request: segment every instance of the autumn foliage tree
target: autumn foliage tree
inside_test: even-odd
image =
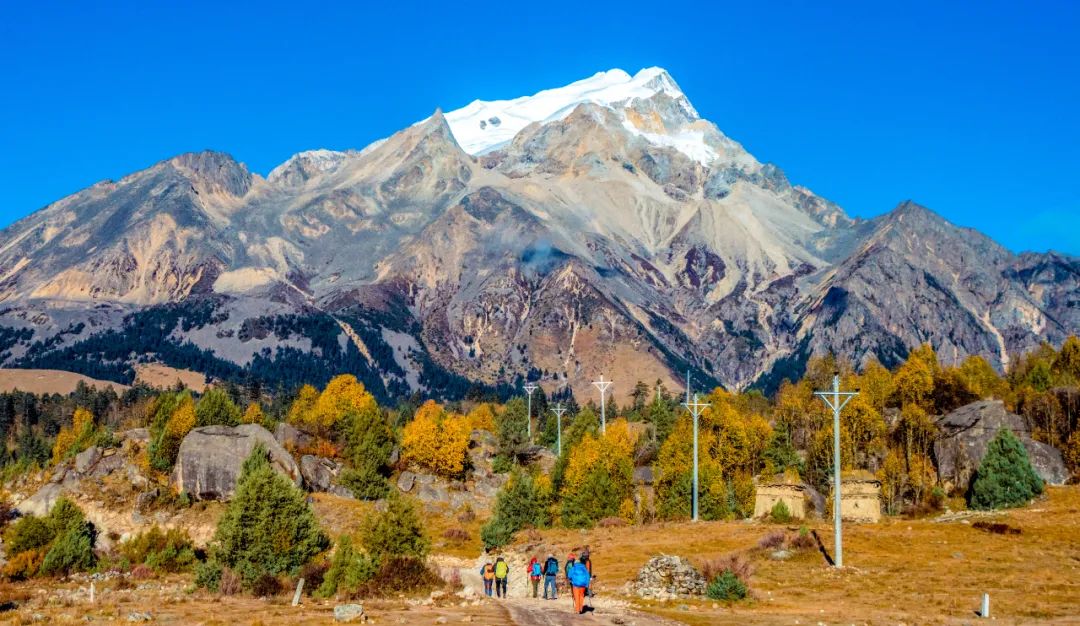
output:
[[[54,464],[71,457],[81,452],[91,445],[95,434],[95,427],[93,415],[85,409],[80,407],[74,410],[71,427],[62,427],[57,435],[53,449],[52,460]]]
[[[597,436],[590,432],[585,433],[569,454],[562,482],[561,518],[563,525],[570,527],[590,527],[601,519],[609,517],[622,517],[629,520],[633,519],[634,510],[633,493],[633,458],[637,437],[630,429],[625,419],[616,419],[607,424],[606,433]]]
[[[410,463],[424,471],[447,477],[458,477],[462,475],[466,465],[470,431],[468,419],[462,415],[448,414],[441,405],[429,400],[418,409],[412,421],[403,428],[402,443],[402,458],[406,463]]]

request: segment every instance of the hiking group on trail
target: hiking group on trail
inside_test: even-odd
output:
[[[585,605],[586,598],[593,596],[591,588],[593,576],[590,548],[586,545],[579,555],[573,552],[568,555],[563,570],[564,579],[570,589],[575,611],[579,614],[591,611],[593,607]],[[541,584],[543,585],[543,600],[558,600],[558,585],[559,563],[554,554],[549,553],[543,562],[538,556],[533,556],[528,563],[526,571],[532,592],[532,598],[538,598]],[[503,557],[499,555],[494,562],[489,561],[483,565],[480,572],[484,583],[484,594],[490,597],[494,588],[495,596],[506,599],[510,567]]]

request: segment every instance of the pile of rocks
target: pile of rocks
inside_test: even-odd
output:
[[[627,592],[643,598],[663,600],[704,594],[706,587],[705,577],[686,558],[670,555],[661,555],[652,558],[640,569],[637,578],[627,585]]]

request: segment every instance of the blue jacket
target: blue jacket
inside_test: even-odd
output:
[[[571,568],[568,575],[571,584],[576,587],[589,587],[591,576],[586,566],[580,562],[576,562]]]

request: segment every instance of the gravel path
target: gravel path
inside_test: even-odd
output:
[[[531,597],[511,597],[503,599],[493,599],[506,609],[513,623],[522,626],[616,625],[633,626],[671,626],[674,622],[638,612],[630,608],[626,602],[616,599],[598,597],[589,599],[595,610],[582,615],[574,614],[572,598],[569,594],[563,594],[556,600],[535,599]],[[471,568],[459,568],[462,584],[483,595],[483,584],[478,571]]]

